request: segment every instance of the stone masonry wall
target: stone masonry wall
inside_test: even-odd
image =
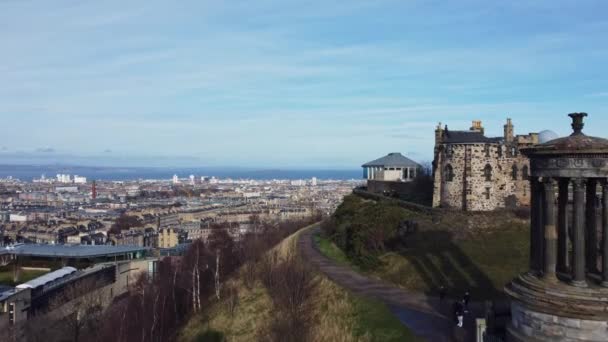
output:
[[[435,175],[434,206],[438,206],[473,211],[488,211],[510,206],[527,206],[530,202],[529,185],[528,180],[523,177],[523,169],[525,165],[529,169],[529,160],[520,154],[514,156],[510,155],[505,145],[499,144],[480,144],[453,144],[449,147],[450,153],[448,153],[448,146],[442,146],[437,150]],[[454,177],[452,181],[447,181],[445,171],[448,164],[452,166]],[[490,165],[492,169],[491,181],[486,180],[485,171],[486,165]],[[517,167],[517,180],[513,180],[513,164]],[[498,153],[501,148],[503,153]],[[485,149],[489,147],[489,153]]]
[[[557,342],[564,341],[577,341],[593,342],[608,341],[608,322],[604,321],[595,321],[562,317],[538,312],[531,310],[517,302],[512,302],[512,317],[511,324],[509,328],[509,336],[508,341],[512,342],[527,341]]]

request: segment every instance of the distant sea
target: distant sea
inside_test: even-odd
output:
[[[48,178],[54,178],[58,174],[67,174],[83,176],[90,180],[113,180],[120,181],[146,179],[169,180],[176,174],[181,178],[187,178],[192,174],[198,178],[204,176],[220,178],[270,180],[275,179],[308,179],[315,177],[321,180],[326,179],[342,180],[359,179],[363,176],[360,170],[322,170],[270,169],[266,170],[258,169],[230,168],[163,168],[129,167],[102,167],[80,166],[50,165],[0,165],[0,178],[12,177],[25,181],[29,181],[40,178],[43,174]]]

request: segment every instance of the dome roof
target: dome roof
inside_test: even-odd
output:
[[[539,143],[542,144],[546,143],[552,140],[558,139],[559,137],[559,135],[553,131],[551,130],[544,130],[540,132],[539,133]]]
[[[558,154],[587,154],[608,153],[608,140],[602,138],[586,136],[582,131],[584,126],[583,119],[588,115],[585,113],[574,113],[569,115],[573,120],[572,127],[574,131],[570,136],[557,139],[553,139],[547,142],[522,150],[522,152],[528,155],[549,154],[553,155]]]

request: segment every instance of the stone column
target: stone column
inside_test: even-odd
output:
[[[556,275],[557,257],[558,250],[557,241],[556,213],[555,206],[555,187],[556,181],[551,178],[545,178],[543,182],[544,198],[543,207],[544,205],[544,239],[545,243],[544,264],[544,269],[543,278],[548,281],[555,282],[558,280]]]
[[[602,182],[602,248],[603,252],[602,263],[603,272],[602,273],[602,286],[608,287],[608,180],[605,178]]]
[[[530,244],[530,269],[534,274],[538,274],[541,272],[542,268],[541,264],[542,242],[539,238],[542,231],[542,209],[541,202],[542,198],[540,188],[540,183],[538,177],[530,177],[531,199],[531,215]]]
[[[572,267],[573,275],[572,285],[580,287],[587,287],[586,279],[585,258],[586,260],[585,247],[585,182],[582,178],[573,179],[573,192],[574,196],[573,213],[573,232],[574,230],[573,249],[574,258]]]
[[[569,236],[568,227],[568,212],[569,190],[569,179],[561,179],[559,182],[558,214],[558,245],[557,268],[559,272],[566,272],[569,266],[568,245]]]
[[[588,272],[594,273],[598,273],[597,264],[598,255],[597,222],[596,201],[597,181],[594,179],[587,179],[586,200],[586,254],[586,263]]]

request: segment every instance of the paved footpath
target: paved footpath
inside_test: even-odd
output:
[[[481,317],[479,305],[475,305],[476,316],[472,314],[465,316],[465,329],[456,327],[451,317],[451,305],[449,301],[445,301],[443,306],[439,304],[439,299],[419,293],[413,293],[383,281],[367,277],[360,274],[348,267],[338,265],[321,253],[316,247],[313,241],[313,234],[319,231],[318,227],[304,230],[298,241],[298,248],[304,257],[335,283],[357,294],[381,300],[387,304],[398,318],[416,335],[432,342],[457,341],[474,341],[475,317]]]

